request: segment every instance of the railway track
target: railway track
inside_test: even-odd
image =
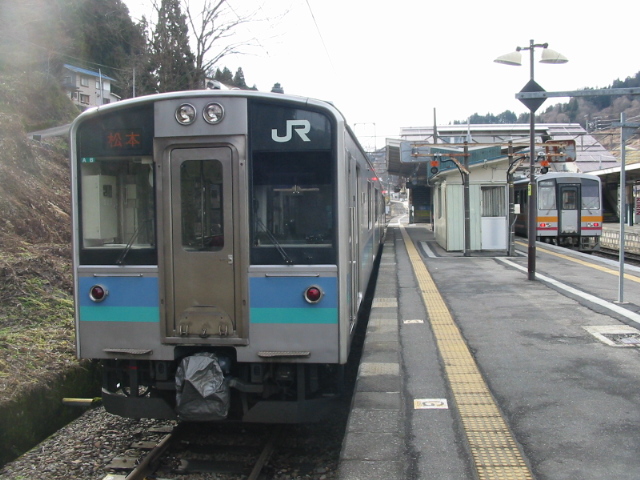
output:
[[[618,249],[612,248],[601,247],[599,251],[593,252],[593,255],[599,256],[605,258],[615,260],[619,260],[619,256],[620,254]],[[640,254],[633,252],[625,252],[625,264],[636,266],[640,266]]]
[[[234,425],[230,427],[207,424],[179,424],[172,428],[158,429],[147,432],[151,436],[163,435],[153,440],[137,440],[132,442],[126,456],[115,457],[106,468],[120,473],[108,474],[103,480],[143,480],[153,475],[153,478],[162,478],[166,476],[200,474],[228,475],[249,480],[259,480],[264,468],[277,446],[282,434],[284,427],[253,426],[249,430],[246,426]]]

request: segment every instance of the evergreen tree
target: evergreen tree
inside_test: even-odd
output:
[[[241,67],[239,67],[236,72],[231,83],[235,86],[241,89],[246,89],[247,87],[244,76],[243,71]]]
[[[150,68],[155,78],[155,90],[159,92],[178,91],[192,89],[195,85],[195,75],[194,56],[189,46],[187,25],[185,15],[181,13],[180,0],[162,0],[158,13],[158,18],[151,47]]]
[[[233,76],[230,70],[226,67],[221,71],[219,68],[216,70],[215,79],[226,85],[233,85]]]
[[[142,37],[142,42],[134,50],[133,56],[129,60],[130,69],[132,76],[125,81],[123,87],[125,98],[155,93],[157,87],[155,75],[152,69],[151,61],[152,55],[151,45],[146,39],[150,38],[150,28],[146,17],[143,17],[140,22],[136,25]],[[134,89],[134,82],[135,84],[135,92]],[[133,77],[135,73],[135,80]]]

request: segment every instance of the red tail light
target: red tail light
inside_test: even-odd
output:
[[[306,289],[304,293],[304,297],[306,301],[313,304],[318,303],[322,299],[323,295],[323,291],[317,286],[311,286]]]
[[[95,302],[100,302],[104,300],[107,296],[108,294],[108,290],[104,287],[100,285],[95,285],[90,288],[89,297]]]

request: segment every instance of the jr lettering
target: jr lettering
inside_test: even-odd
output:
[[[279,143],[283,143],[291,141],[293,134],[294,130],[304,142],[309,142],[310,140],[306,134],[309,133],[311,126],[309,120],[286,120],[286,132],[285,136],[278,136],[278,129],[272,129],[272,140]]]

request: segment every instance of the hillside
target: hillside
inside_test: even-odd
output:
[[[67,141],[60,139],[41,143],[27,138],[27,131],[70,122],[79,113],[53,81],[31,75],[28,83],[25,78],[0,75],[0,209],[2,216],[0,223],[0,403],[18,395],[26,388],[67,364],[74,362],[72,288],[70,258],[70,191]]]

